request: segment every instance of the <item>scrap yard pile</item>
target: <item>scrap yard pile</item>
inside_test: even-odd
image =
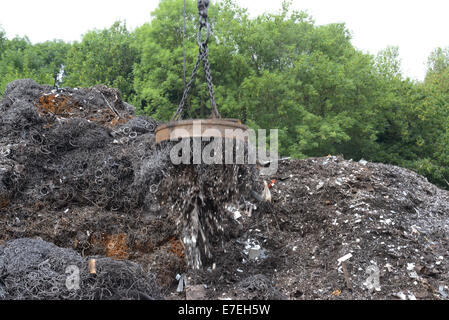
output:
[[[253,165],[173,165],[170,159],[171,142],[156,145],[154,133],[158,123],[149,117],[135,115],[134,107],[122,101],[119,91],[103,86],[57,89],[39,85],[31,80],[17,80],[7,86],[0,104],[0,299],[420,299],[447,299],[449,294],[448,233],[449,193],[436,187],[414,172],[394,166],[353,161],[335,157],[283,161],[274,176],[261,176]],[[265,183],[269,183],[272,202],[260,200]]]

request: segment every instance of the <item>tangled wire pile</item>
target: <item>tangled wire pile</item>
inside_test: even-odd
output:
[[[255,167],[240,165],[173,165],[170,159],[170,151],[175,141],[156,146],[154,135],[158,123],[151,118],[134,116],[134,108],[122,101],[118,91],[104,86],[56,90],[47,86],[41,86],[30,80],[18,80],[9,84],[0,103],[0,233],[0,241],[37,236],[65,247],[70,247],[83,254],[99,254],[120,259],[139,258],[174,238],[183,240],[182,251],[175,254],[185,259],[190,267],[199,268],[203,261],[212,258],[211,247],[219,244],[226,235],[225,229],[233,226],[234,222],[226,207],[246,200],[256,178]],[[158,220],[162,215],[166,221]],[[176,222],[179,228],[172,228]]]
[[[0,105],[0,299],[128,299],[187,298],[187,292],[177,293],[177,275],[187,275],[189,285],[202,289],[196,293],[208,299],[447,299],[449,295],[448,269],[449,193],[439,189],[417,174],[395,166],[349,161],[333,156],[312,159],[283,161],[274,175],[258,176],[255,167],[244,165],[173,165],[170,156],[174,142],[156,145],[154,134],[157,122],[150,118],[134,116],[133,108],[122,101],[117,91],[101,86],[91,88],[54,91],[51,87],[39,86],[31,80],[19,80],[9,84]],[[259,179],[270,181],[272,203],[258,202],[250,196],[255,189],[260,195],[262,183]],[[77,272],[79,268],[80,290],[69,289]],[[97,262],[97,274],[91,274],[87,264],[93,257]]]
[[[134,172],[138,171],[143,159],[147,157],[151,159],[155,151],[153,132],[157,125],[155,121],[146,117],[132,117],[133,108],[121,101],[119,93],[115,90],[100,86],[89,89],[66,89],[56,92],[52,88],[38,85],[31,80],[18,80],[9,84],[5,92],[5,98],[0,105],[1,148],[0,169],[0,198],[4,204],[37,207],[43,206],[52,209],[59,209],[71,204],[95,206],[109,210],[127,212],[143,205],[144,197],[148,189],[147,185],[134,185]],[[148,164],[146,168],[154,182],[159,178],[157,170],[149,170]]]
[[[119,261],[108,258],[100,257],[83,258],[73,250],[60,248],[52,244],[41,240],[25,239],[18,239],[8,242],[4,247],[0,245],[0,299],[19,300],[43,299],[50,300],[62,299],[79,300],[92,300],[96,299],[105,300],[121,300],[138,299],[145,300],[162,299],[160,289],[156,283],[154,274],[145,272],[138,264],[128,261]],[[94,274],[88,267],[90,258],[95,258],[96,264],[96,269]]]

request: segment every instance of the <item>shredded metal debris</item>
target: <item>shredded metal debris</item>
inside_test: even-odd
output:
[[[303,160],[283,159],[276,174],[262,177],[254,166],[238,165],[173,165],[170,160],[171,143],[155,145],[154,131],[159,123],[148,117],[135,116],[133,107],[123,102],[116,90],[104,87],[53,90],[29,80],[18,80],[9,84],[0,105],[0,299],[183,299],[196,293],[204,299],[426,299],[448,299],[449,193],[436,187],[415,172],[389,165],[349,161],[333,156]],[[66,285],[77,286],[69,276],[76,273],[77,268],[65,269],[72,263],[79,268],[80,290],[70,291]],[[119,286],[115,280],[126,269],[126,282]],[[140,279],[147,281],[139,287],[127,288]],[[181,279],[176,279],[177,274],[182,275],[182,292],[176,292]]]

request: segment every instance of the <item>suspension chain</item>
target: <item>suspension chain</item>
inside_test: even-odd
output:
[[[200,17],[200,25],[198,35],[198,40],[199,52],[189,81],[186,86],[180,103],[176,112],[171,120],[178,121],[184,109],[188,94],[190,90],[200,64],[202,61],[208,88],[212,111],[212,118],[222,118],[218,112],[214,94],[212,77],[210,72],[209,51],[208,45],[211,29],[208,19],[208,12],[210,3],[209,0],[197,0],[197,5]],[[203,41],[203,30],[207,32]]]

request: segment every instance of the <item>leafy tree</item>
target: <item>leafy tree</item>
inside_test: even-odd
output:
[[[401,77],[401,61],[399,57],[399,47],[395,46],[390,46],[380,51],[376,57],[375,61],[376,67],[380,74],[388,79],[392,79],[396,77]]]
[[[425,84],[433,91],[431,92],[437,92],[446,96],[449,95],[449,47],[444,49],[440,48],[435,49],[431,54],[428,59],[428,68],[425,80]]]
[[[134,86],[136,93],[134,103],[147,113],[161,119],[167,120],[173,115],[182,96],[184,88],[183,73],[184,66],[183,57],[183,0],[161,0],[157,9],[152,14],[151,23],[146,24],[135,31],[136,41],[134,46],[139,52],[141,58],[140,63],[136,64],[134,70]],[[190,75],[197,58],[198,52],[197,36],[198,28],[198,15],[195,0],[186,0],[186,17],[185,50],[187,70],[186,81],[189,81]],[[206,107],[208,99],[208,94],[203,74],[200,66],[187,103],[190,116],[207,116]],[[215,32],[211,37],[211,48],[210,52],[213,76],[214,80],[219,79],[215,62],[212,58],[216,52],[212,48],[216,36]],[[212,5],[210,11],[211,17],[216,16],[215,12],[223,8]],[[213,17],[211,23],[215,24]]]
[[[6,47],[7,40],[5,31],[3,29],[0,24],[0,57],[4,51]]]
[[[424,94],[421,103],[420,118],[429,122],[429,126],[421,130],[420,134],[428,137],[429,145],[425,153],[411,165],[414,169],[430,178],[431,181],[436,183],[449,189],[449,148],[448,150],[449,142],[449,49],[436,48],[430,55],[428,61],[428,69],[424,83],[419,85]]]
[[[115,22],[109,29],[88,31],[83,37],[81,43],[74,43],[71,49],[68,53],[66,67],[67,78],[64,85],[73,86],[90,86],[98,84],[103,84],[114,87],[119,88],[126,99],[132,96],[134,92],[133,87],[133,65],[137,58],[137,52],[132,46],[134,35],[127,30],[125,23]]]
[[[43,84],[54,85],[55,79],[64,63],[67,52],[70,46],[62,41],[49,41],[34,45],[31,44],[28,38],[16,37],[10,40],[4,38],[0,58],[0,73],[2,76],[0,80],[0,89],[2,93],[7,85],[10,81],[21,78],[32,78],[36,81]]]
[[[449,67],[449,47],[447,48],[438,48],[433,51],[429,57],[428,60],[427,67],[428,65],[427,77],[434,75],[432,74],[444,73]]]
[[[31,68],[40,70],[40,72],[45,74],[48,79],[49,75],[55,84],[59,75],[60,76],[63,74],[59,74],[64,70],[66,64],[67,54],[71,47],[71,45],[64,42],[60,40],[54,40],[36,44],[31,51],[29,60],[32,64]]]

